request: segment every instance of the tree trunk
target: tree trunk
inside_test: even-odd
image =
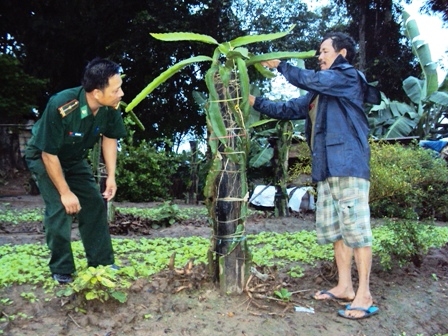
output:
[[[191,184],[189,188],[188,193],[187,204],[198,204],[198,198],[197,200],[198,190],[198,162],[197,141],[190,141],[191,154],[190,175],[190,180]]]
[[[251,258],[248,250],[245,232],[245,223],[247,212],[247,194],[246,161],[247,153],[241,148],[241,144],[245,142],[248,135],[246,129],[240,128],[235,120],[235,116],[227,101],[237,99],[236,80],[231,80],[228,86],[224,86],[217,75],[215,82],[220,101],[219,105],[227,133],[224,139],[220,139],[214,158],[214,163],[209,173],[213,178],[213,195],[208,195],[208,206],[213,228],[213,234],[209,256],[209,260],[215,281],[219,281],[220,292],[228,294],[238,294],[243,292],[248,275]]]
[[[366,22],[366,13],[367,9],[366,7],[367,5],[362,1],[359,6],[359,30],[358,28],[359,36],[359,60],[358,69],[363,72],[365,71],[366,67],[366,38],[365,34]]]
[[[279,121],[277,124],[278,136],[274,138],[270,138],[269,142],[274,149],[273,161],[274,171],[274,181],[276,189],[274,200],[274,211],[275,217],[286,217],[290,216],[289,207],[289,197],[287,191],[288,165],[289,153],[289,149],[291,145],[292,137],[292,126],[290,121]]]

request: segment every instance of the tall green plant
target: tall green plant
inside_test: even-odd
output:
[[[403,13],[403,25],[405,34],[411,42],[412,46],[412,50],[422,68],[422,78],[418,78],[411,76],[407,78],[403,81],[403,88],[412,103],[410,104],[394,101],[390,101],[384,96],[381,104],[377,106],[373,106],[369,113],[370,119],[370,125],[373,130],[372,134],[380,138],[392,138],[413,135],[417,135],[425,139],[431,132],[436,130],[448,106],[448,74],[440,85],[438,81],[437,63],[432,60],[430,49],[428,43],[421,38],[417,23],[405,10]]]
[[[132,100],[126,109],[133,109],[156,88],[185,67],[198,62],[211,62],[211,66],[204,76],[208,91],[208,99],[205,106],[207,123],[209,133],[208,142],[211,153],[211,165],[207,178],[204,192],[209,215],[213,228],[209,258],[211,269],[219,283],[222,291],[237,293],[243,291],[251,259],[247,246],[245,224],[247,215],[248,191],[246,172],[250,143],[248,127],[250,108],[248,100],[250,91],[248,67],[252,65],[262,74],[267,77],[274,77],[273,73],[261,66],[260,62],[276,58],[306,58],[314,56],[315,51],[303,52],[276,52],[260,55],[253,55],[245,46],[249,44],[268,41],[286,36],[293,29],[293,25],[286,32],[239,37],[230,41],[220,43],[210,36],[185,32],[160,34],[150,33],[155,38],[166,42],[181,41],[201,42],[217,46],[211,56],[194,56],[176,63],[157,77]]]

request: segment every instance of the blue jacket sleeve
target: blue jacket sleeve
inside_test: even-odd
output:
[[[293,66],[285,61],[281,61],[277,69],[287,80],[291,84],[299,88],[316,93],[323,94],[330,96],[352,98],[353,90],[348,90],[347,88],[358,86],[358,75],[352,66],[352,71],[344,71],[341,69],[332,69],[321,71],[308,70]]]
[[[309,99],[308,94],[298,98],[294,98],[285,102],[275,102],[265,98],[257,97],[253,106],[253,108],[261,113],[266,115],[272,118],[284,120],[295,120],[304,119],[307,117],[309,109]]]

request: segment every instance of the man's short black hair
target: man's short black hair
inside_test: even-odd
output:
[[[323,37],[322,42],[328,39],[332,39],[332,45],[336,52],[338,52],[345,48],[347,51],[346,59],[350,64],[354,61],[356,53],[356,43],[353,38],[346,34],[341,32],[329,32]]]
[[[102,90],[108,86],[109,82],[109,78],[117,74],[120,74],[120,66],[114,62],[106,59],[99,58],[95,58],[87,64],[82,81],[82,85],[87,92],[91,92],[95,89]]]

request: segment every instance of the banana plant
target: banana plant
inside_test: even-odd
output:
[[[433,61],[428,43],[421,38],[418,26],[416,21],[405,10],[402,15],[405,34],[411,42],[414,55],[416,56],[422,69],[422,79],[411,76],[407,78],[403,81],[403,89],[413,104],[408,104],[395,101],[390,101],[383,95],[381,105],[373,106],[369,113],[373,135],[383,138],[393,138],[407,136],[413,134],[424,138],[436,130],[440,122],[444,117],[448,104],[448,79],[447,75],[440,85],[438,79],[437,62]]]
[[[204,76],[208,92],[208,99],[205,105],[208,134],[208,142],[212,160],[206,180],[204,192],[209,216],[213,229],[213,233],[210,244],[209,261],[210,271],[224,293],[241,293],[245,287],[251,263],[251,256],[247,246],[245,227],[248,209],[248,186],[246,174],[250,142],[248,126],[250,115],[249,97],[250,91],[250,82],[247,67],[252,66],[263,75],[269,78],[275,77],[273,73],[262,66],[260,62],[276,58],[280,59],[295,58],[302,59],[314,56],[316,51],[298,52],[275,52],[258,55],[252,54],[246,46],[250,44],[274,40],[286,36],[295,26],[283,32],[238,37],[228,42],[219,42],[211,36],[187,32],[165,33],[150,33],[152,37],[166,42],[187,41],[207,43],[216,46],[211,56],[199,55],[176,63],[163,72],[150,83],[129,103],[126,110],[134,109],[142,100],[146,98],[159,86],[187,66],[200,62],[210,62],[210,67]]]

